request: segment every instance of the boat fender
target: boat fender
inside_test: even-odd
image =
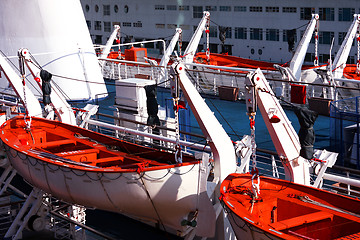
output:
[[[158,115],[158,104],[156,94],[157,96],[157,85],[148,85],[144,87],[146,94],[147,99],[146,100],[148,117],[147,122],[147,124],[153,127],[158,126],[160,126],[160,121]]]
[[[43,82],[42,85],[43,98],[43,102],[45,106],[51,103],[51,97],[50,99],[51,89],[51,83],[50,83],[52,76],[53,75],[45,70],[41,70],[40,75],[41,78]]]

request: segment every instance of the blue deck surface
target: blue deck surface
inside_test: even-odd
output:
[[[210,97],[205,97],[206,103],[214,113],[220,123],[231,138],[234,141],[240,140],[243,135],[250,135],[249,119],[246,113],[246,106],[244,101],[236,101],[236,102],[221,100],[217,98],[208,96]],[[319,115],[315,123],[314,128],[316,136],[314,147],[320,149],[328,149],[330,145],[329,131],[330,123],[330,117]],[[258,111],[255,118],[255,127],[256,141],[258,148],[275,151],[275,149],[270,136],[264,122],[260,111]],[[199,134],[202,134],[194,117],[190,111],[180,111],[180,115],[185,115],[189,114],[191,128],[191,132]],[[288,107],[285,111],[295,130],[297,133],[299,131],[300,127],[298,120],[294,112]],[[167,98],[167,105],[171,103],[169,94],[167,90],[161,90],[158,94],[158,101],[161,106],[165,106],[165,101]]]
[[[155,239],[159,240],[164,239],[181,239],[175,236],[170,235],[139,222],[133,220],[119,214],[106,212],[97,210],[87,210],[87,225],[88,225],[116,239]],[[245,105],[243,101],[230,102],[211,97],[205,98],[208,105],[212,110],[219,121],[230,136],[233,141],[241,139],[243,135],[250,135],[249,119],[246,114]],[[314,126],[316,137],[315,148],[323,149],[329,147],[329,126],[330,124],[329,117],[319,116]],[[260,113],[259,111],[256,116],[256,141],[258,148],[275,151],[275,149]],[[166,102],[168,109],[172,109],[170,95],[168,90],[160,89],[158,92],[158,101],[161,106],[166,107]],[[187,120],[183,120],[184,123],[191,125],[191,132],[195,133],[202,134],[194,117],[189,111],[182,110],[180,114],[184,115],[188,115]],[[104,110],[104,107],[112,106],[114,103],[114,94],[113,87],[109,87],[110,97],[100,102],[101,112],[111,114],[114,109],[110,109]],[[298,132],[300,127],[296,116],[293,111],[286,109],[285,111],[295,130]],[[102,239],[90,233],[89,239]]]

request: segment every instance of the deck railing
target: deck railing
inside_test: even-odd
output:
[[[238,99],[243,99],[244,93],[244,80],[247,73],[255,70],[240,68],[216,66],[191,63],[193,64],[187,64],[189,76],[199,91],[204,94],[214,95],[219,96],[219,87],[225,86],[237,88],[239,89]],[[357,81],[348,79],[336,79],[339,85],[333,86],[328,84],[318,83],[301,83],[282,78],[280,74],[273,71],[262,71],[272,87],[275,94],[287,101],[291,101],[291,90],[292,84],[298,84],[306,86],[306,98],[310,98],[317,97],[334,100],[347,98],[353,96],[360,95],[360,90]],[[103,62],[102,67],[103,76],[108,79],[118,80],[119,79],[133,78],[138,74],[146,75],[155,80],[159,79],[161,67],[152,65],[148,63],[130,61],[113,59],[99,59],[100,62]],[[169,83],[166,80],[162,82],[156,82],[162,87],[169,87]]]

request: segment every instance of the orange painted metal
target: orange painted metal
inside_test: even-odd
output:
[[[176,163],[175,158],[173,153],[163,151],[138,145],[85,129],[55,121],[39,118],[31,118],[31,129],[25,129],[24,116],[19,116],[5,123],[2,127],[2,135],[1,137],[5,144],[19,152],[26,153],[27,155],[45,162],[58,165],[65,165],[70,168],[89,171],[106,171],[110,170],[114,171],[125,172],[151,171],[189,165],[197,164],[200,162],[191,156],[183,155],[183,163]],[[39,157],[39,153],[46,153],[49,158]],[[57,156],[60,161],[54,161],[51,157],[56,158]],[[66,164],[60,160],[62,159],[66,160]],[[87,165],[93,167],[88,169]]]
[[[256,199],[251,189],[251,174],[230,174],[221,185],[221,199],[229,215],[230,221],[237,235],[238,239],[264,239],[268,237],[271,239],[360,239],[360,201],[356,199],[308,186],[292,183],[288,181],[266,177],[260,177],[260,195]]]

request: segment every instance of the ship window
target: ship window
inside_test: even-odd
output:
[[[228,27],[226,33],[225,37],[226,35],[226,38],[232,38],[232,31],[231,27]]]
[[[155,5],[155,10],[165,10],[165,5]]]
[[[206,6],[205,9],[207,11],[211,11],[209,12],[213,11],[211,12],[216,11],[217,11],[217,6]]]
[[[232,34],[231,27],[219,26],[219,37],[222,42],[224,42],[226,38],[232,38]]]
[[[316,13],[315,12],[315,8],[311,8],[307,7],[305,8],[300,8],[300,19],[303,20],[311,20],[312,16],[312,14]]]
[[[226,45],[221,45],[222,50],[221,53],[226,53],[230,55],[232,55],[232,46],[230,45],[228,45],[224,44]]]
[[[345,32],[339,32],[338,35],[338,45],[341,45],[343,41],[344,40],[347,33]]]
[[[262,40],[263,38],[262,28],[250,28],[250,39],[253,40]]]
[[[89,30],[91,30],[91,21],[87,20],[86,21],[87,25]]]
[[[252,47],[251,52],[252,55],[253,53],[254,55],[255,51]]]
[[[90,8],[88,4],[86,4],[85,8],[86,12],[89,12]]]
[[[131,27],[131,22],[123,22],[122,25],[124,27]]]
[[[201,6],[193,6],[193,18],[202,18],[203,14],[203,7]]]
[[[181,11],[189,11],[189,6],[187,5],[180,5],[182,6],[178,6],[178,10]]]
[[[180,28],[183,30],[190,30],[190,25],[180,25]]]
[[[231,11],[231,6],[220,6],[219,9],[220,11],[224,11],[229,12]]]
[[[261,55],[262,55],[263,52],[262,49],[258,49],[258,54]]]
[[[104,32],[111,32],[111,22],[104,22]]]
[[[167,5],[167,10],[175,10],[176,11],[177,10],[177,6],[175,5]]]
[[[133,23],[133,27],[142,27],[142,22],[138,21],[139,22],[135,22]]]
[[[101,30],[102,29],[101,25],[101,21],[95,21],[94,31],[95,30]]]
[[[313,62],[315,58],[315,54],[313,53],[306,53],[304,61],[307,62]]]
[[[266,7],[266,12],[279,12],[279,7]]]
[[[99,10],[99,6],[97,5],[95,5],[95,12],[98,12]]]
[[[211,43],[209,44],[210,52],[214,53],[218,53],[218,44],[213,44]]]
[[[322,63],[327,63],[330,57],[330,55],[328,54],[319,54],[319,62]],[[332,54],[332,59],[334,59],[334,57]]]
[[[355,57],[353,56],[349,56],[347,60],[347,64],[355,64]]]
[[[127,13],[128,13],[129,9],[128,5],[125,5],[124,8],[124,12]]]
[[[287,30],[283,30],[283,42],[287,42],[289,37],[293,37],[294,38],[294,42],[297,42],[297,34],[296,29],[289,29]]]
[[[246,8],[248,7],[244,6],[234,6],[234,12],[246,12]]]
[[[355,9],[353,8],[339,8],[339,21],[351,21],[353,20],[353,16],[355,13]]]
[[[266,40],[269,41],[279,41],[279,29],[266,29]]]
[[[295,7],[283,7],[282,10],[283,12],[290,13],[296,13],[297,12],[297,8]]]
[[[109,16],[110,14],[110,5],[103,5],[103,15],[105,16]]]
[[[177,28],[177,24],[167,24],[167,28],[170,29],[176,29]]]
[[[165,24],[156,24],[156,26],[155,24],[156,28],[163,28],[161,29],[165,28]]]
[[[102,35],[96,35],[95,38],[95,42],[94,40],[95,44],[102,44]]]
[[[334,37],[334,32],[324,31],[320,31],[319,34],[319,44],[325,44],[330,45],[332,41],[332,40]]]
[[[183,52],[185,48],[186,49],[189,43],[190,42],[183,41],[182,43],[182,47],[183,51],[182,49]]]
[[[235,39],[247,39],[247,28],[235,27]]]
[[[334,8],[319,8],[319,19],[325,21],[334,21]]]
[[[209,37],[217,37],[218,36],[217,27],[218,26],[210,26],[209,28],[210,34],[209,32]]]
[[[117,13],[118,13],[119,7],[118,9],[118,5],[115,5],[114,8],[114,12]]]
[[[262,7],[260,6],[250,6],[249,9],[250,12],[262,12]]]

